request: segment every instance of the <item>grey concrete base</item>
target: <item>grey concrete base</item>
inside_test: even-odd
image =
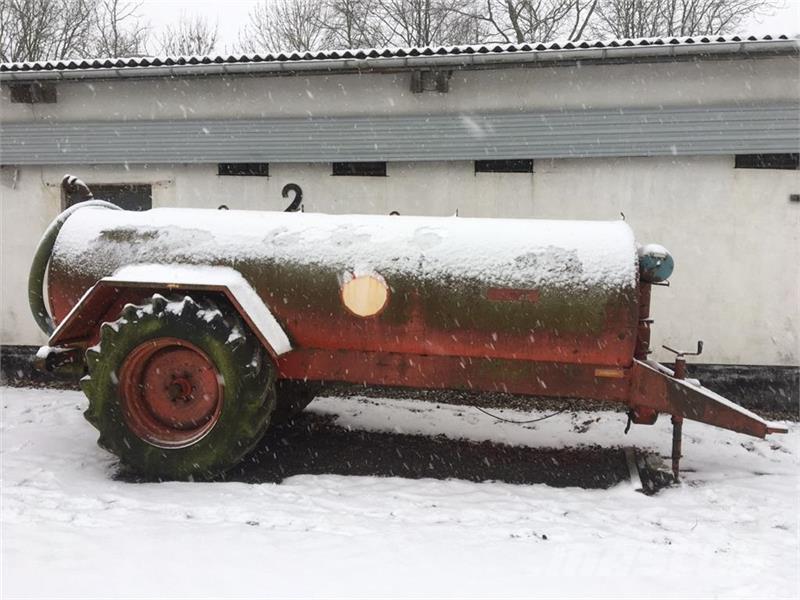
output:
[[[699,379],[703,385],[749,409],[795,419],[800,418],[800,367],[785,366],[689,364],[687,376]],[[76,381],[57,378],[53,375],[36,371],[33,366],[33,359],[37,350],[36,346],[21,346],[5,345],[0,347],[0,385],[41,385],[79,389]]]

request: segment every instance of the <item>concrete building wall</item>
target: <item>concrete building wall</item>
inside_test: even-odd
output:
[[[454,71],[448,93],[410,93],[410,73],[374,73],[330,75],[154,79],[138,80],[127,79],[58,82],[58,103],[26,105],[9,103],[7,86],[0,88],[0,104],[3,122],[39,120],[79,121],[85,120],[214,119],[271,117],[442,114],[482,112],[636,108],[796,103],[800,84],[797,58],[788,56],[770,58],[523,68]]]
[[[395,209],[404,214],[432,215],[491,216],[579,219],[617,219],[622,211],[641,242],[659,242],[670,248],[677,261],[670,287],[653,289],[654,349],[665,343],[689,348],[698,337],[707,343],[702,363],[793,365],[800,363],[798,332],[800,328],[800,277],[800,204],[789,201],[789,194],[800,192],[800,171],[735,170],[733,156],[553,160],[535,162],[534,174],[475,174],[472,162],[389,163],[387,177],[332,177],[330,164],[270,164],[270,177],[218,177],[215,165],[168,165],[153,167],[85,167],[78,174],[90,183],[150,183],[153,187],[153,206],[216,207],[223,202],[232,209],[282,210],[286,203],[279,193],[285,183],[296,182],[303,187],[306,211],[385,214]],[[31,257],[41,232],[60,209],[59,181],[68,167],[3,167],[0,181],[2,260],[0,344],[36,344],[44,341],[27,309],[26,280]],[[659,350],[655,358],[670,357]]]

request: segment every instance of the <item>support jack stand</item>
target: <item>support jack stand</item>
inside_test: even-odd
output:
[[[671,457],[672,463],[672,470],[674,481],[679,483],[679,471],[682,448],[682,427],[684,418],[682,414],[673,414],[671,420],[673,426],[672,447]],[[673,378],[681,380],[686,379],[686,356],[698,356],[702,353],[703,347],[703,342],[698,340],[696,352],[692,352],[676,350],[667,346],[663,346],[663,348],[676,354]]]
[[[674,480],[677,484],[679,481],[679,470],[682,447],[682,434],[683,416],[677,415],[673,415],[671,421],[673,426],[672,447],[671,459],[672,461],[672,471]]]

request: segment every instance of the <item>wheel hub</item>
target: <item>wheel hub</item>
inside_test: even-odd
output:
[[[222,379],[214,365],[204,352],[192,344],[177,338],[159,338],[137,346],[124,361],[120,373],[120,390],[124,417],[129,427],[141,439],[158,447],[183,447],[193,444],[210,431],[219,419],[223,398]]]

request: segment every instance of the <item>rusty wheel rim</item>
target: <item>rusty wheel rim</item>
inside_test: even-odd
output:
[[[207,355],[196,346],[178,338],[159,338],[139,345],[126,357],[119,374],[122,410],[127,425],[136,436],[154,446],[169,448],[186,447],[196,442],[209,433],[220,418],[223,400],[222,377]]]

